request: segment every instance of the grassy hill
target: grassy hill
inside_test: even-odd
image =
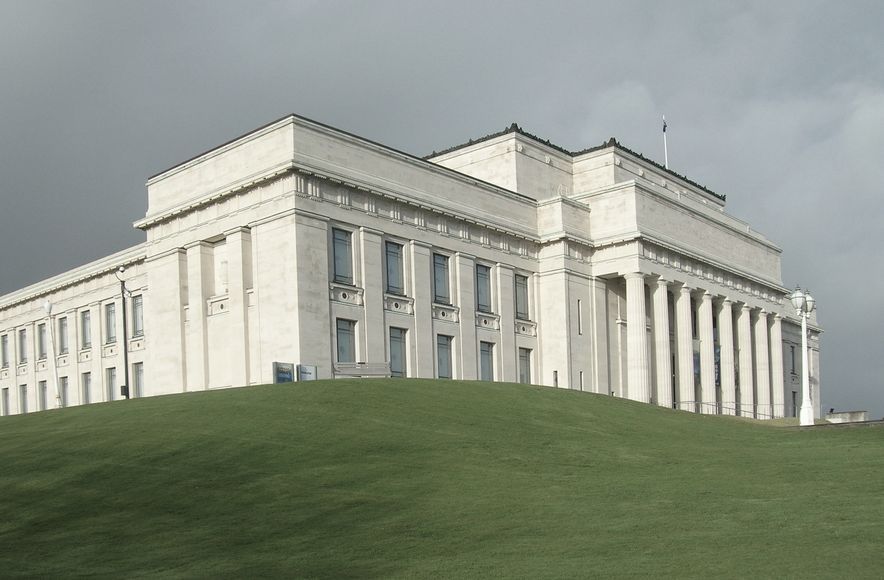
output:
[[[0,419],[0,576],[219,577],[436,578],[719,577],[820,577],[882,578],[884,571],[884,428],[805,430],[777,428],[731,418],[697,416],[603,396],[499,383],[410,380],[342,380],[258,387],[117,402]]]

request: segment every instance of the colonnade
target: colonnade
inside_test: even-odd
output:
[[[627,326],[627,396],[631,399],[707,414],[722,414],[766,418],[783,417],[785,413],[782,335],[782,317],[778,314],[680,283],[634,272],[625,274]],[[650,286],[651,320],[649,337],[646,307],[646,286]],[[671,291],[674,299],[674,320],[670,320],[669,295]],[[719,354],[716,363],[716,346]]]

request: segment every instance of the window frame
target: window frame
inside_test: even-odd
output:
[[[143,313],[143,294],[132,295],[130,302],[132,315],[132,337],[134,338],[144,336]]]
[[[433,252],[433,273],[432,281],[433,289],[433,302],[437,304],[451,305],[450,262],[450,256],[437,252]],[[440,288],[444,289],[444,295],[440,293]],[[441,277],[444,277],[444,284],[441,284]]]
[[[331,232],[332,248],[332,282],[349,285],[354,285],[353,233],[353,231],[337,227],[333,227]],[[346,272],[339,272],[339,263],[347,267]],[[340,241],[343,245],[343,247],[338,246]],[[338,237],[342,233],[345,237]],[[342,253],[345,255],[338,255]]]
[[[479,380],[493,382],[494,380],[494,350],[495,344],[488,341],[479,341]]]
[[[337,363],[355,363],[357,358],[357,347],[356,342],[357,338],[356,329],[357,321],[345,318],[336,318],[335,331],[335,355]],[[352,360],[342,360],[342,329],[349,337],[349,352],[347,353]]]
[[[37,353],[36,360],[40,361],[48,359],[48,351],[47,334],[46,323],[39,323],[37,326]]]
[[[69,343],[68,336],[69,328],[67,315],[58,318],[57,322],[58,326],[58,345],[59,343],[58,354],[60,355],[69,354]]]
[[[79,318],[80,330],[79,336],[80,342],[80,350],[86,350],[92,347],[91,311],[90,309],[81,310]]]
[[[9,368],[9,342],[8,333],[3,333],[0,337],[0,368]]]
[[[530,289],[529,291],[530,281],[529,276],[517,273],[514,277],[514,302],[515,318],[518,320],[531,321],[530,313]],[[520,308],[520,280],[524,280],[524,312]]]
[[[17,334],[18,342],[18,364],[28,364],[27,331],[28,329],[24,328],[19,329]]]
[[[105,344],[114,344],[117,342],[116,323],[116,302],[110,302],[105,304],[104,305],[104,316]]]
[[[436,334],[436,376],[440,379],[454,379],[453,356],[453,349],[454,337],[450,335],[440,334]],[[443,374],[442,364],[443,360],[442,355],[443,352],[442,347],[444,343],[446,355],[444,363],[447,368],[447,374]]]
[[[390,326],[388,331],[388,335],[390,359],[390,367],[391,377],[404,378],[408,376],[408,329],[400,327]],[[401,347],[401,358],[402,366],[401,370],[394,370],[393,366],[394,340],[394,332],[398,332],[397,344]]]
[[[475,274],[476,308],[477,312],[488,313],[494,313],[493,306],[492,269],[491,265],[477,263],[475,266]],[[483,293],[484,295],[485,303],[483,303]]]
[[[385,291],[389,294],[401,296],[406,296],[405,279],[404,254],[405,245],[392,240],[385,240],[384,249],[384,255]],[[399,286],[394,286],[391,282],[391,270],[393,270],[399,279]],[[398,248],[398,255],[394,256],[393,264],[391,267],[391,248]]]
[[[523,384],[531,384],[532,349],[524,347],[518,347],[518,360],[519,382]],[[525,368],[522,367],[524,363]]]

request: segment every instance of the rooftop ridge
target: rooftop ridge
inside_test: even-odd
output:
[[[522,129],[517,123],[513,122],[510,126],[501,131],[489,134],[477,139],[470,139],[466,142],[439,151],[435,151],[421,158],[425,160],[456,151],[465,147],[478,144],[512,133],[518,134],[569,156],[575,157],[608,148],[615,147],[653,166],[657,169],[679,179],[700,190],[721,200],[726,202],[726,195],[717,193],[705,186],[685,176],[665,167],[659,163],[627,147],[618,141],[615,137],[611,137],[600,145],[582,149],[575,152],[541,138]]]

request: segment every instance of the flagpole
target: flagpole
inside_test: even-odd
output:
[[[666,131],[667,125],[665,119],[665,115],[663,115],[663,133],[664,155],[664,167],[668,170],[668,152],[666,136]]]

